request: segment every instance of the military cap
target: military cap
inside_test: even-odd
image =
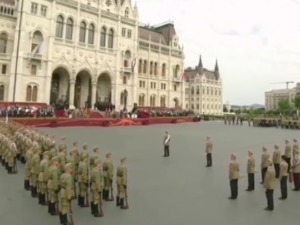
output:
[[[113,155],[111,153],[107,153],[106,156],[106,158],[108,158]]]
[[[252,151],[248,151],[248,155],[249,154],[253,155],[253,152]]]
[[[87,148],[88,146],[89,145],[85,144],[84,143],[83,148]]]
[[[94,145],[93,150],[95,152],[99,150],[99,147],[95,146]]]
[[[285,142],[288,143],[290,142],[286,139]]]
[[[43,157],[49,156],[50,155],[49,151],[46,151],[43,153]]]
[[[65,165],[64,168],[65,169],[71,169],[72,167],[72,163],[69,163]]]
[[[279,146],[278,145],[274,145],[275,150],[276,149],[279,149]]]
[[[297,142],[297,140],[295,139],[292,140],[295,142]]]
[[[268,149],[264,146],[263,145],[262,150],[266,151]]]
[[[51,163],[58,162],[59,160],[60,159],[56,156],[51,159]]]
[[[127,157],[123,157],[121,160],[121,162],[123,162],[127,160]]]

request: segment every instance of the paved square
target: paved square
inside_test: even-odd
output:
[[[115,207],[115,202],[105,202],[104,208],[105,218],[95,218],[91,216],[89,208],[78,208],[75,201],[73,205],[75,225],[97,224],[108,225],[118,224],[127,225],[181,225],[185,224],[194,225],[223,225],[284,224],[295,224],[299,217],[300,193],[289,192],[288,200],[282,202],[276,199],[280,196],[278,181],[275,193],[275,211],[267,212],[262,209],[266,206],[264,191],[260,184],[260,174],[256,174],[256,190],[252,193],[245,192],[247,185],[247,178],[241,179],[239,185],[239,196],[237,201],[228,201],[229,191],[228,170],[229,156],[232,152],[236,153],[240,162],[241,175],[246,175],[247,150],[251,149],[255,151],[256,165],[259,172],[261,148],[264,145],[269,147],[269,151],[273,151],[273,145],[278,144],[283,147],[284,139],[300,138],[299,131],[271,128],[256,128],[245,126],[239,126],[225,125],[221,122],[202,122],[200,123],[132,127],[102,128],[74,128],[46,129],[51,133],[56,134],[59,139],[62,135],[68,137],[69,147],[75,139],[81,144],[88,143],[90,147],[97,145],[101,147],[103,156],[108,151],[113,152],[115,168],[119,163],[119,159],[124,156],[128,157],[128,179],[129,210],[121,210]],[[39,224],[48,225],[59,224],[58,217],[48,216],[46,207],[39,206],[36,199],[30,198],[30,193],[23,190],[23,166],[19,164],[19,175],[8,175],[1,166],[0,171],[1,180],[0,185],[0,218],[1,224],[9,225],[30,224]],[[213,168],[205,168],[205,159],[204,148],[206,136],[211,136],[214,142],[213,161]],[[171,134],[171,158],[163,158],[162,141],[165,130],[169,130]]]

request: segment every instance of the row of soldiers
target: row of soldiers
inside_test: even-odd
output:
[[[293,191],[300,191],[300,164],[299,145],[297,140],[293,138],[293,145],[291,145],[289,141],[285,139],[285,145],[284,152],[282,155],[278,145],[274,145],[274,150],[272,156],[272,158],[266,147],[262,147],[261,168],[261,181],[266,191],[267,205],[268,206],[264,209],[270,211],[274,210],[274,196],[273,196],[276,180],[276,178],[280,180],[281,197],[278,199],[283,200],[287,199],[288,193],[287,191],[288,179],[290,183],[294,182],[294,187]],[[237,199],[238,195],[238,180],[241,178],[239,174],[239,163],[237,159],[236,155],[232,154],[230,158],[231,160],[229,167],[229,177],[230,183],[231,195],[228,199]],[[256,165],[254,156],[253,152],[249,151],[248,154],[247,170],[248,178],[248,187],[245,191],[253,191],[255,188],[255,181]]]
[[[79,207],[90,207],[92,215],[96,217],[103,217],[102,205],[103,201],[114,201],[113,192],[113,185],[114,169],[111,152],[106,154],[106,160],[102,163],[100,157],[100,151],[98,147],[94,147],[92,155],[89,154],[88,145],[84,144],[80,153],[78,143],[74,142],[72,147],[68,154],[67,147],[66,138],[62,138],[61,142],[57,147],[54,137],[37,131],[26,129],[14,123],[6,124],[0,120],[0,160],[7,170],[9,174],[17,173],[17,159],[25,165],[25,173],[24,186],[25,190],[31,191],[31,196],[38,199],[39,204],[48,206],[48,213],[51,215],[59,215],[61,225],[66,225],[73,222],[72,211],[72,200],[77,198]],[[122,209],[128,209],[127,192],[127,157],[121,159],[121,162],[116,171],[116,178],[117,188],[116,205]]]

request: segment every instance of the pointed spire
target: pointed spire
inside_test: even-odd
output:
[[[203,67],[202,58],[200,54],[198,65],[198,69],[202,69]]]
[[[215,72],[219,72],[218,61],[219,60],[216,60],[215,67]]]
[[[216,60],[215,67],[215,69],[214,71],[217,81],[220,77],[219,69],[218,64],[218,60]]]
[[[138,19],[139,15],[137,3],[137,1],[135,1],[134,10],[135,15]]]

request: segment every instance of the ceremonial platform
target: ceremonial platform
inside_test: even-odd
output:
[[[193,122],[199,122],[201,118],[195,117],[152,117],[148,118],[133,119],[129,118],[118,119],[108,118],[82,118],[78,119],[62,118],[12,118],[13,121],[26,126],[37,127],[50,127],[54,128],[59,127],[105,127],[128,126],[143,126],[157,124],[173,124]]]

